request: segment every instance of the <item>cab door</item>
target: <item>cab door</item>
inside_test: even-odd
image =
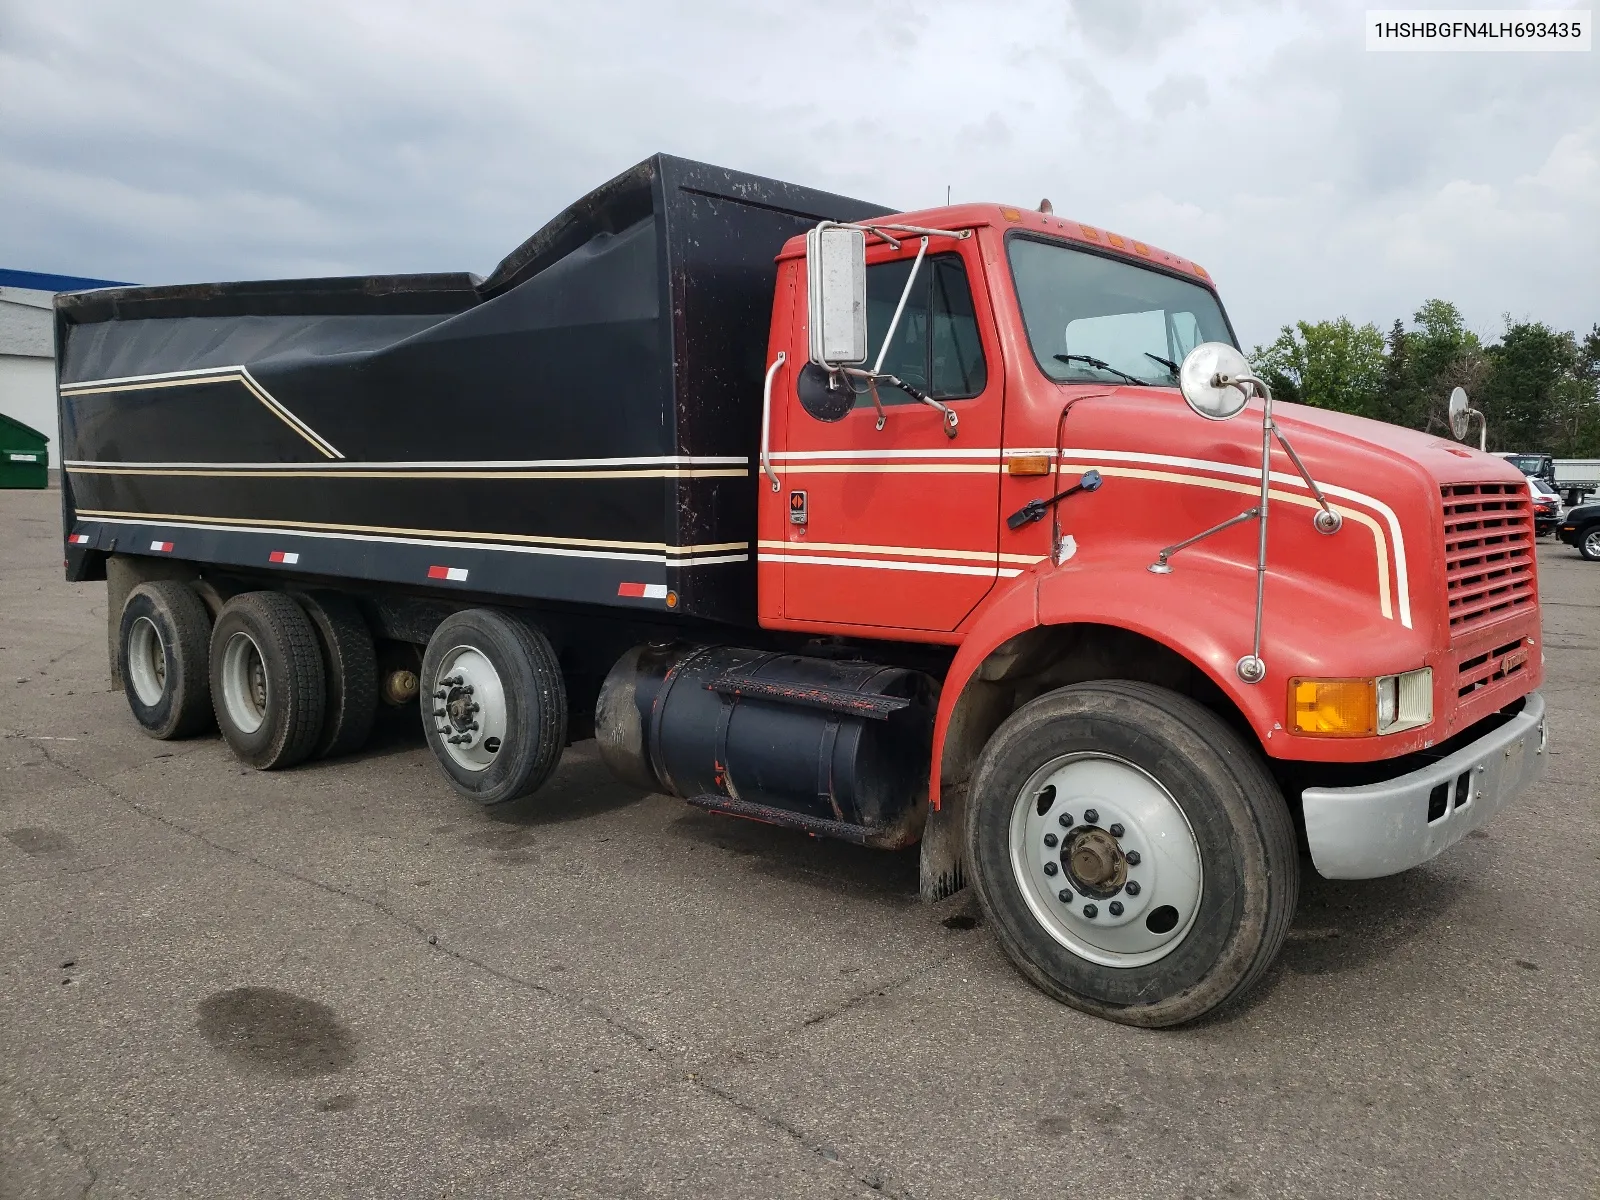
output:
[[[998,568],[999,480],[1004,377],[975,239],[931,238],[882,368],[952,408],[960,420],[951,438],[943,413],[890,386],[878,385],[883,425],[870,392],[857,396],[843,419],[829,423],[814,419],[799,403],[800,371],[786,372],[784,443],[775,455],[788,514],[782,541],[760,543],[761,558],[783,561],[783,618],[823,626],[947,632],[955,629],[994,586]],[[919,240],[907,237],[898,252],[881,243],[869,249],[867,270],[868,366],[873,364],[913,266]],[[805,346],[803,285],[797,288],[798,345]]]

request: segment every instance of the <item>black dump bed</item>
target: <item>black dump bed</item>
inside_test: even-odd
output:
[[[69,574],[89,578],[107,550],[517,597],[640,606],[722,621],[754,622],[755,490],[762,382],[778,250],[818,220],[879,216],[886,210],[855,200],[658,154],[573,204],[505,259],[487,279],[453,274],[105,289],[59,296],[56,309]]]

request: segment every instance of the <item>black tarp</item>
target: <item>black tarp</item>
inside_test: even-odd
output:
[[[754,620],[754,483],[762,378],[773,299],[774,258],[785,241],[823,219],[859,219],[886,211],[859,201],[659,154],[613,179],[564,211],[482,278],[459,274],[101,289],[57,297],[64,459],[98,464],[309,464],[304,476],[176,474],[153,465],[144,473],[69,472],[73,500],[86,511],[214,518],[214,522],[394,529],[579,545],[665,545],[667,564],[683,546],[747,544],[747,561],[662,569],[686,612],[721,620]],[[510,464],[711,457],[744,460],[740,478],[557,478],[546,464],[512,477]],[[552,558],[508,572],[502,591],[555,598],[607,600],[593,568]],[[393,463],[397,477],[358,481],[350,467]],[[407,464],[441,464],[434,479],[404,473]]]

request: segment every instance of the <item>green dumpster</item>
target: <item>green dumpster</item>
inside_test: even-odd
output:
[[[45,488],[48,481],[48,436],[12,418],[0,413],[0,488]]]

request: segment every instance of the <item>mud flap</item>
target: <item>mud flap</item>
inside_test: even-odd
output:
[[[967,886],[965,834],[966,788],[962,787],[946,789],[941,796],[941,807],[928,813],[921,840],[919,879],[919,895],[924,903],[934,903],[954,895]]]

